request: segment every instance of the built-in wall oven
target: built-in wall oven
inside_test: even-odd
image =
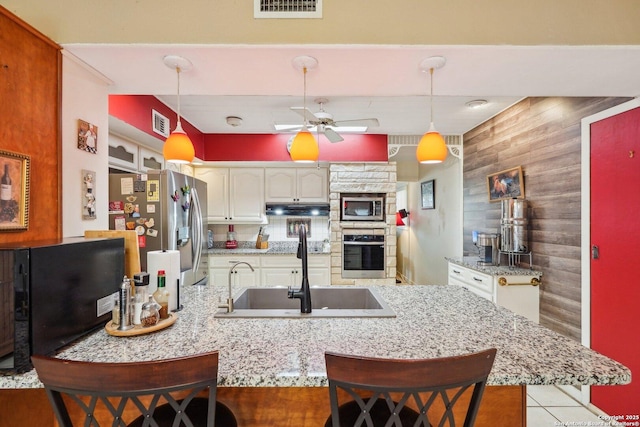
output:
[[[375,278],[385,278],[386,272],[385,238],[384,234],[384,229],[343,229],[342,278],[362,279]]]

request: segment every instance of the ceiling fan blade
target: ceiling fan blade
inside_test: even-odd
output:
[[[366,119],[341,120],[335,122],[335,126],[363,126],[374,127],[379,126],[379,121],[375,118],[368,118]]]
[[[303,117],[310,123],[314,122],[318,120],[314,113],[309,110],[308,108],[300,107],[291,107],[291,110],[299,114]]]
[[[324,132],[324,134],[331,143],[335,143],[338,142],[343,141],[343,138],[337,133],[332,129],[328,127],[325,127]]]
[[[297,131],[302,129],[302,124],[298,125],[288,125],[288,123],[286,127],[283,127],[277,128],[277,131],[280,132]],[[278,123],[274,123],[274,126],[278,127]]]

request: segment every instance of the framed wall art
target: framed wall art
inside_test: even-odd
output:
[[[421,183],[421,209],[435,209],[435,180],[430,180]]]
[[[29,189],[30,157],[25,155],[0,150],[0,231],[11,230],[24,230],[28,229],[29,209]]]
[[[96,172],[87,170],[81,170],[83,183],[82,190],[82,219],[96,219],[96,213],[95,200],[96,196],[95,192],[96,188],[95,189]]]
[[[98,131],[98,127],[90,123],[80,119],[78,121],[78,135],[77,148],[81,150],[96,154],[97,152]]]
[[[513,168],[501,171],[487,176],[487,185],[489,200],[490,202],[513,198],[525,198],[525,191],[522,168],[523,167],[519,166]]]

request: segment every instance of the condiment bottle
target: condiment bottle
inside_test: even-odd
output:
[[[134,325],[141,325],[141,313],[143,304],[147,303],[148,297],[148,289],[149,277],[148,273],[139,273],[134,276],[134,290],[135,292],[133,300],[133,317],[132,321]]]
[[[166,287],[166,276],[164,270],[159,270],[157,274],[157,290],[153,293],[153,297],[155,300],[161,307],[159,311],[161,319],[167,319],[169,316],[168,306],[169,300],[169,293]]]

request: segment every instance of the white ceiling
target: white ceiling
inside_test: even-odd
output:
[[[180,55],[193,62],[193,69],[180,75],[181,115],[204,133],[274,133],[273,122],[300,122],[302,117],[289,109],[303,106],[303,74],[291,65],[294,57],[308,54],[318,59],[318,66],[307,74],[307,107],[315,112],[319,107],[312,102],[317,97],[329,98],[325,108],[337,120],[378,118],[380,125],[367,133],[398,135],[417,135],[426,132],[429,122],[429,75],[420,70],[420,63],[429,56],[440,55],[446,58],[446,65],[434,72],[433,87],[434,124],[442,134],[453,135],[463,134],[526,96],[610,96],[633,97],[640,95],[640,46],[559,47],[555,46],[526,47],[516,46],[338,46],[178,45],[111,45],[67,44],[64,48],[111,81],[110,92],[114,94],[152,94],[176,110],[177,73],[163,64],[164,55]],[[485,107],[476,109],[465,108],[466,101],[483,98],[489,102]],[[232,127],[225,122],[226,116],[237,116],[243,119],[242,126]]]

